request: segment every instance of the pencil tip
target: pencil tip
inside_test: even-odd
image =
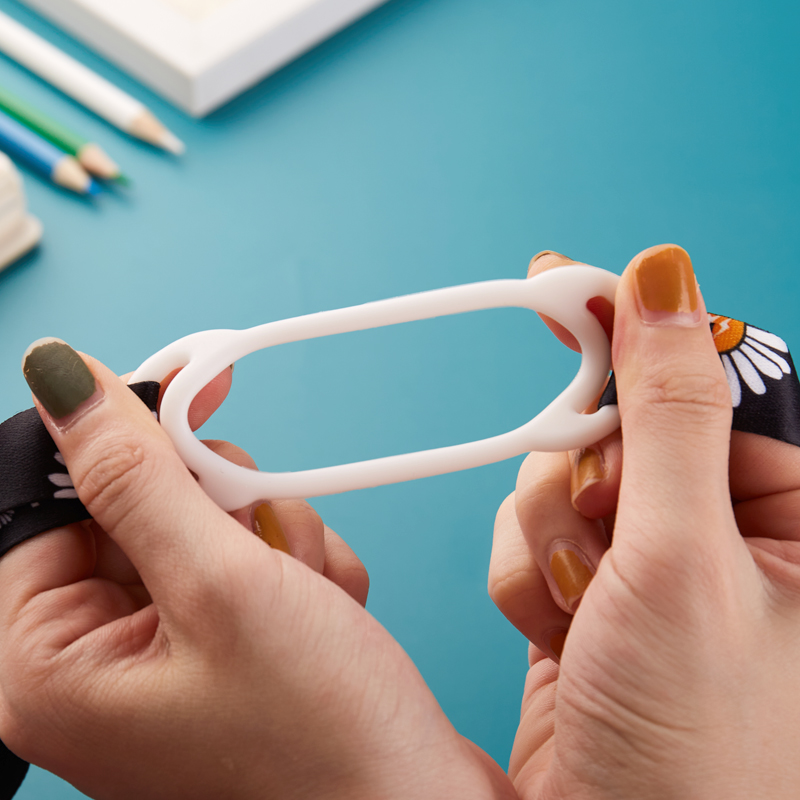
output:
[[[131,134],[151,144],[166,150],[174,154],[179,155],[185,151],[185,144],[166,128],[159,120],[155,118],[149,110],[145,109],[130,123],[127,130]]]
[[[79,162],[87,171],[100,178],[107,180],[116,180],[120,172],[119,167],[100,147],[93,143],[87,143],[79,152],[77,157]]]
[[[88,174],[78,162],[78,161],[70,156],[64,156],[56,165],[51,176],[54,182],[66,188],[81,194],[87,193],[90,194],[96,193],[94,186],[99,191],[99,186]]]
[[[165,129],[159,139],[158,144],[164,149],[176,155],[182,155],[186,149],[185,144],[173,134],[169,131]]]

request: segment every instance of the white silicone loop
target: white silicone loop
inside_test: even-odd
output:
[[[584,447],[604,437],[619,426],[617,406],[607,406],[592,414],[581,413],[599,395],[610,370],[610,345],[596,317],[586,307],[587,300],[599,296],[613,303],[619,277],[594,267],[571,266],[545,272],[527,280],[498,280],[452,287],[282,320],[243,330],[214,330],[197,333],[180,339],[152,356],[133,375],[129,382],[160,381],[174,369],[183,368],[166,389],[161,405],[160,420],[184,462],[198,477],[200,484],[213,500],[225,510],[234,510],[262,500],[319,496],[453,472],[503,460],[531,451],[562,451]],[[276,345],[447,315],[499,307],[523,307],[547,315],[565,326],[577,339],[583,352],[579,371],[567,388],[531,421],[508,433],[464,444],[305,471],[281,473],[258,472],[234,465],[213,453],[196,438],[189,427],[188,412],[191,401],[225,367],[251,353]]]

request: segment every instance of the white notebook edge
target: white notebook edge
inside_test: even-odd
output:
[[[229,6],[203,20],[192,22],[155,0],[138,0],[137,10],[142,14],[139,30],[126,29],[113,9],[128,0],[104,0],[102,14],[94,13],[94,0],[23,0],[28,5],[193,116],[202,117],[386,1],[378,0],[300,0],[298,12],[280,15],[263,13],[253,18],[254,3],[264,0],[233,0]],[[157,33],[150,42],[146,39],[148,27]],[[221,37],[212,35],[221,29],[224,33]]]

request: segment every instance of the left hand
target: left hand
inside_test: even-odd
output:
[[[268,547],[249,532],[249,509],[227,515],[201,490],[146,407],[102,364],[63,345],[57,367],[41,368],[56,387],[88,369],[96,392],[57,418],[37,399],[37,409],[66,462],[78,495],[96,522],[49,531],[17,546],[0,560],[0,737],[20,757],[56,773],[91,797],[139,800],[207,800],[259,798],[353,800],[456,796],[463,800],[508,800],[515,795],[507,778],[492,760],[456,733],[403,649],[363,608],[368,583],[363,565],[304,502],[272,504],[296,559]],[[223,442],[212,447],[241,465],[253,465],[242,452]]]

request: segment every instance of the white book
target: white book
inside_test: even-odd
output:
[[[386,0],[23,0],[29,5],[194,116],[203,116],[334,33],[383,3]]]

